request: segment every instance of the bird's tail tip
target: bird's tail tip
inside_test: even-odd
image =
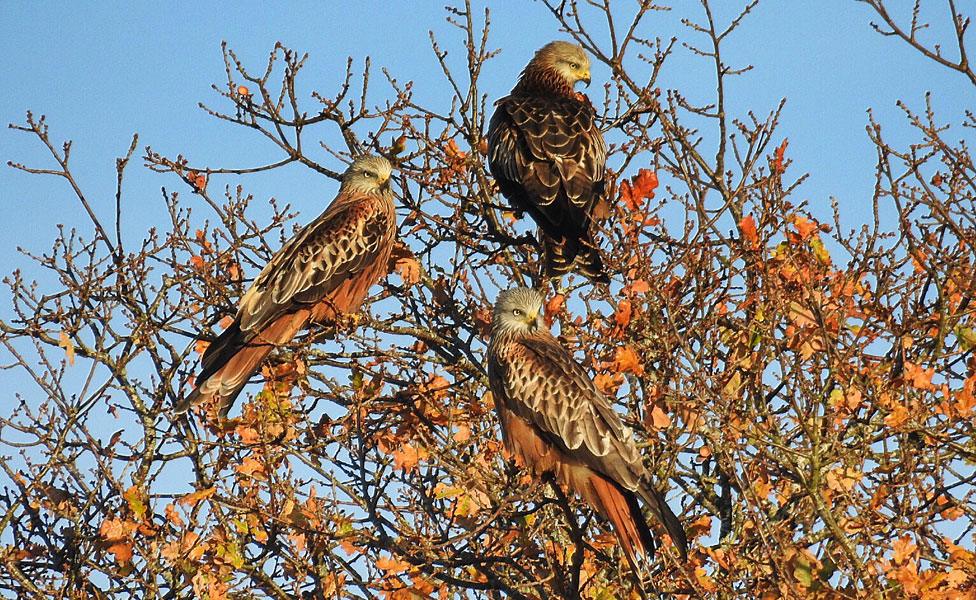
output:
[[[200,397],[200,392],[199,387],[195,387],[192,391],[183,398],[178,400],[170,409],[170,413],[177,416],[181,416],[187,414],[192,406],[197,403]]]
[[[652,535],[645,521],[636,498],[633,493],[623,490],[614,483],[595,475],[589,482],[593,493],[593,504],[601,514],[611,522],[614,533],[628,562],[635,573],[645,573],[654,557],[656,548]]]
[[[545,236],[543,243],[546,275],[550,277],[558,277],[575,270],[596,283],[610,283],[610,278],[606,273],[601,255],[597,247],[587,240],[582,239],[574,240],[569,237],[557,240]]]
[[[644,498],[649,502],[649,507],[657,519],[663,526],[683,561],[687,561],[688,551],[688,545],[687,536],[683,526],[678,518],[667,503],[664,495],[659,492],[651,486],[648,486],[649,494]]]

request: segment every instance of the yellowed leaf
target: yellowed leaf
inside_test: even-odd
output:
[[[178,503],[184,506],[192,507],[201,501],[213,495],[216,491],[216,487],[212,487],[196,491],[189,494],[185,495],[178,500]]]
[[[429,455],[427,451],[421,448],[415,447],[409,444],[404,444],[398,449],[393,451],[394,461],[397,467],[405,471],[410,471],[416,468],[420,460],[426,459]]]
[[[69,365],[73,365],[75,360],[75,349],[72,341],[66,332],[62,330],[59,335],[59,346],[65,350],[66,355]]]
[[[650,414],[650,423],[653,428],[658,429],[663,429],[668,427],[672,423],[669,417],[660,406],[654,404]]]
[[[380,569],[391,574],[399,574],[407,571],[413,566],[409,563],[392,557],[382,557],[376,561],[376,566]]]

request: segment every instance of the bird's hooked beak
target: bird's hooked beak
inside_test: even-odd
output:
[[[591,77],[590,72],[588,69],[579,80],[584,82],[586,87],[588,88],[590,86],[591,82]]]
[[[386,177],[379,180],[379,188],[383,191],[388,191],[391,186],[391,177]]]
[[[538,311],[526,312],[524,319],[526,323],[530,329],[534,330],[539,328],[541,324],[541,311],[536,310]]]

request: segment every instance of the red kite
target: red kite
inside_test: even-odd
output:
[[[578,81],[590,82],[590,61],[581,47],[570,43],[558,41],[542,47],[524,69],[518,82],[509,95],[497,101],[488,132],[488,158],[490,171],[514,210],[528,212],[542,231],[546,274],[556,277],[575,268],[595,281],[608,282],[597,245],[591,231],[594,207],[604,194],[605,180],[606,146],[601,132],[597,126],[595,110],[586,97],[573,90]]]
[[[687,559],[687,540],[681,523],[666,503],[665,497],[652,486],[630,428],[625,427],[604,394],[598,390],[584,369],[556,339],[543,323],[543,298],[539,292],[526,288],[516,288],[500,294],[494,308],[487,370],[505,446],[518,462],[538,476],[553,476],[560,485],[578,493],[587,504],[609,521],[630,564],[637,572],[641,557],[650,557],[656,548],[638,501],[642,500],[654,518],[664,526],[683,559]]]
[[[234,400],[268,354],[276,347],[287,343],[311,321],[330,322],[338,316],[358,311],[370,287],[387,272],[388,261],[396,235],[396,217],[389,182],[392,169],[390,163],[382,157],[367,156],[358,159],[344,172],[338,195],[324,212],[292,238],[275,254],[242,298],[234,321],[207,349],[202,358],[202,371],[196,379],[198,385],[175,411],[182,412],[202,397],[213,397],[218,401],[221,416],[226,416]]]

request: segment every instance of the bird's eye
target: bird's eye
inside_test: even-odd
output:
[[[513,309],[512,312],[513,315],[517,317],[518,317],[522,316],[523,312],[519,309]]]
[[[363,175],[369,178],[375,178],[376,176],[376,174],[370,171],[364,171]]]
[[[571,68],[575,70],[580,68],[580,67],[579,63],[575,63],[575,62],[570,64]]]

